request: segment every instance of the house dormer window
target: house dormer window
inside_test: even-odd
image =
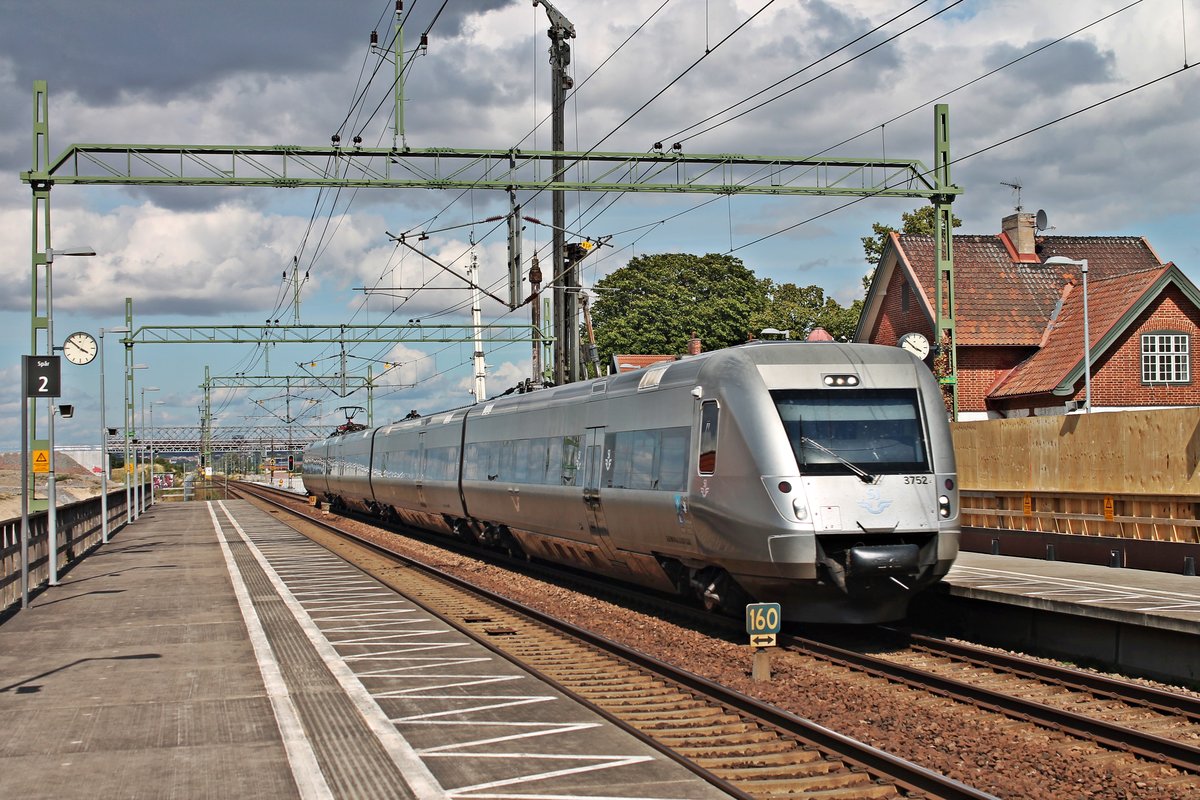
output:
[[[1189,338],[1187,334],[1175,332],[1142,333],[1141,345],[1142,382],[1146,384],[1174,383],[1190,383],[1190,361]]]

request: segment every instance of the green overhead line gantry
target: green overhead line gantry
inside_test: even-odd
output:
[[[948,356],[945,383],[954,419],[957,409],[951,204],[962,190],[950,182],[948,105],[938,104],[934,111],[934,167],[928,168],[918,160],[685,153],[676,145],[643,153],[440,148],[268,145],[72,144],[52,159],[49,145],[48,94],[46,81],[34,81],[33,167],[19,176],[31,187],[33,197],[31,355],[53,352],[54,343],[47,341],[47,315],[39,312],[48,300],[51,284],[49,197],[53,185],[335,187],[402,189],[482,189],[560,193],[566,191],[691,193],[745,195],[925,198],[935,205],[935,347]],[[202,341],[148,327],[137,332],[146,343],[154,334],[172,342]],[[232,333],[237,326],[207,326],[207,342]],[[269,329],[287,337],[318,326],[278,326]],[[36,437],[36,414],[30,420],[29,440],[35,449],[47,445]],[[132,364],[132,339],[126,348],[127,366]],[[578,364],[574,362],[567,379],[578,378]],[[531,326],[511,326],[522,329],[528,342]],[[556,263],[551,274],[556,277],[564,267]],[[260,341],[232,338],[224,341]]]

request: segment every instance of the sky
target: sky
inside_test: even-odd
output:
[[[567,100],[566,149],[647,152],[655,142],[677,142],[689,153],[910,158],[933,164],[933,102],[949,103],[951,180],[964,190],[953,206],[966,234],[994,234],[1014,207],[1046,211],[1054,235],[1145,235],[1158,254],[1200,283],[1200,70],[1187,68],[1200,57],[1200,0],[926,0],[830,0],[559,0],[555,5],[575,26],[570,67],[576,89]],[[368,46],[371,30],[391,41],[395,4],[390,0],[203,2],[171,0],[0,0],[0,255],[8,290],[0,294],[0,451],[20,449],[20,357],[31,349],[31,192],[18,176],[33,165],[33,82],[48,81],[50,157],[74,143],[328,145],[334,132],[372,147],[392,144],[392,64]],[[474,256],[484,286],[505,298],[506,230],[485,219],[508,212],[507,194],[494,191],[56,186],[50,194],[52,246],[91,246],[97,256],[56,260],[52,277],[55,346],[71,333],[120,326],[130,297],[135,327],[294,323],[292,264],[299,265],[301,324],[470,324],[470,290],[430,259],[462,272]],[[578,193],[567,195],[567,228],[575,235],[612,238],[582,263],[585,286],[642,255],[668,252],[731,253],[763,279],[817,286],[844,305],[862,297],[863,237],[875,222],[896,225],[921,199],[772,197]],[[547,14],[529,0],[406,0],[404,140],[411,147],[550,149]],[[155,344],[135,346],[136,384],[156,426],[198,426],[205,377],[337,375],[342,359],[337,345]],[[373,372],[375,424],[474,402],[470,344],[390,343],[347,347],[350,383]],[[352,406],[367,406],[366,392],[240,388],[211,391],[215,430],[294,422],[333,428]],[[99,440],[99,360],[84,367],[63,363],[62,400],[75,406],[75,417],[56,422],[56,443],[85,445]],[[514,343],[487,347],[486,395],[495,396],[529,376],[530,346]],[[120,417],[123,357],[117,334],[107,335],[105,372],[108,425]],[[484,297],[484,323],[527,324],[529,308],[512,311]],[[524,232],[525,257],[548,248],[550,228],[529,222]],[[525,214],[550,221],[549,197],[527,193]],[[419,236],[424,257],[388,237],[401,232]]]

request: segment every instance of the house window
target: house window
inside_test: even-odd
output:
[[[901,287],[901,311],[908,312],[910,305],[910,296],[911,292],[910,287],[906,282]]]
[[[1190,383],[1190,368],[1189,335],[1180,333],[1153,333],[1141,335],[1142,383]]]

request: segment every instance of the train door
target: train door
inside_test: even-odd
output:
[[[602,504],[601,489],[605,473],[611,469],[612,453],[605,450],[605,427],[587,428],[584,470],[583,498],[586,508],[586,514],[592,538],[606,559],[613,565],[623,565],[612,546]]]

